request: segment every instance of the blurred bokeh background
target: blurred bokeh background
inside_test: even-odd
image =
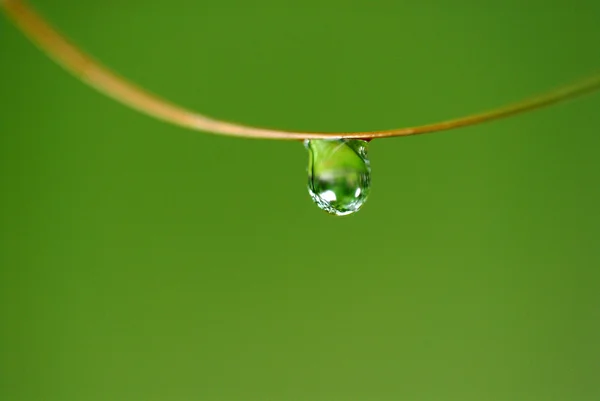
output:
[[[182,130],[140,115],[84,86],[40,53],[3,15],[0,28],[0,399],[10,401],[367,401],[390,400],[433,401],[600,400],[600,94],[491,124],[426,136],[372,141],[370,149],[374,177],[371,199],[359,214],[336,219],[313,206],[306,190],[306,152],[300,143],[225,138]],[[270,0],[131,0],[125,1],[31,0],[31,4],[83,48],[120,73],[170,99],[213,116],[251,124],[302,130],[366,130],[421,124],[492,108],[576,80],[600,69],[600,2],[594,0],[418,1],[375,2],[343,0],[305,0],[294,4]]]

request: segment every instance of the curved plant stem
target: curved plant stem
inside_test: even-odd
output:
[[[84,82],[116,100],[143,113],[176,125],[200,131],[223,135],[254,138],[289,140],[328,138],[358,138],[367,139],[414,135],[452,129],[477,124],[510,116],[543,107],[600,89],[600,74],[588,79],[556,90],[543,95],[504,107],[481,113],[459,118],[426,125],[388,130],[363,132],[340,132],[334,133],[312,132],[300,132],[253,127],[217,120],[182,107],[167,101],[131,83],[126,79],[116,74],[87,55],[54,29],[39,15],[22,0],[0,0],[0,5],[22,31],[47,54]]]

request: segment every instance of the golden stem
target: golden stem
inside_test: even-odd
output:
[[[434,132],[477,124],[510,116],[543,107],[600,89],[600,74],[585,80],[527,100],[490,111],[450,120],[420,126],[378,131],[325,133],[321,132],[299,132],[247,126],[214,119],[187,109],[163,99],[137,86],[103,66],[70,42],[53,28],[39,15],[22,0],[0,0],[0,5],[22,31],[48,55],[77,77],[106,95],[130,107],[155,118],[190,129],[216,134],[252,138],[288,140],[346,138],[370,139],[414,135]]]

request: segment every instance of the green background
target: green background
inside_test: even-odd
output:
[[[600,95],[489,124],[426,136],[373,141],[370,147],[373,176],[372,197],[359,214],[336,219],[312,205],[306,189],[306,151],[299,143],[226,138],[183,130],[140,115],[91,90],[56,66],[32,45],[4,17],[0,22],[0,399],[10,401],[272,401],[503,401],[600,400]],[[507,1],[490,3],[477,0],[375,2],[343,0],[306,0],[292,4],[271,0],[130,0],[126,1],[32,0],[34,6],[90,53],[125,76],[170,99],[216,117],[252,124],[302,130],[356,130],[389,128],[433,122],[501,105],[575,80],[600,69],[600,4],[597,0]]]

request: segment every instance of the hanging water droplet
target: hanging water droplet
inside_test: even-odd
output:
[[[338,139],[334,140],[305,140],[305,145],[309,153],[308,178],[308,188],[313,201],[322,209],[332,214],[341,216],[357,212],[365,202],[368,196],[370,188],[370,163],[367,156],[367,141],[352,139]]]

